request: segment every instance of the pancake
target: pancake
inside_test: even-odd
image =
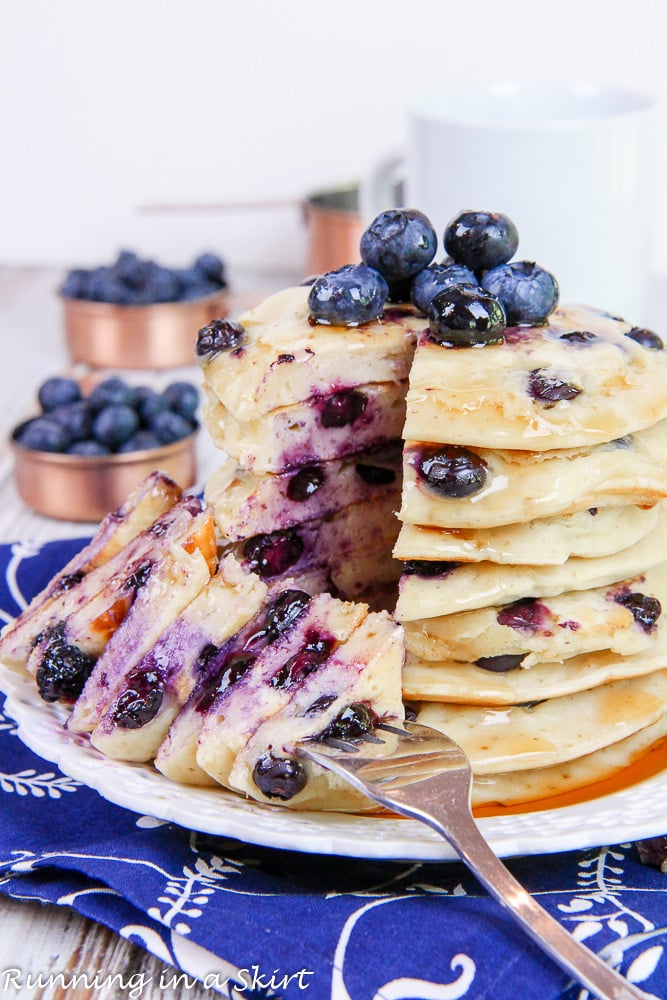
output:
[[[638,542],[657,526],[660,505],[645,508],[635,506],[592,508],[577,513],[491,528],[471,529],[428,527],[403,523],[394,550],[394,557],[401,559],[476,562],[487,561],[508,565],[562,565],[571,557],[597,558],[618,552]]]
[[[663,717],[667,692],[667,669],[646,675],[612,682],[592,689],[524,705],[500,707],[461,705],[449,703],[418,703],[417,721],[446,733],[463,748],[470,760],[475,774],[491,774],[546,767],[580,758],[594,751],[613,744],[655,723]]]
[[[462,455],[472,455],[474,461],[481,460],[485,468],[483,485],[476,493],[459,498],[439,494],[418,472],[422,457],[431,455],[438,446],[407,443],[404,456],[403,500],[399,517],[403,522],[434,527],[476,529],[531,521],[555,515],[567,515],[592,508],[653,505],[667,495],[667,421],[623,439],[589,448],[539,453],[465,448]]]
[[[507,328],[503,342],[475,350],[446,348],[421,338],[411,369],[404,436],[407,440],[537,452],[547,450],[577,448],[607,442],[649,427],[667,417],[667,352],[646,348],[627,336],[632,324],[584,307],[558,307],[543,326]],[[570,389],[570,398],[543,398],[540,379],[557,379]]]
[[[637,544],[617,553],[598,559],[571,558],[559,566],[506,566],[488,562],[452,564],[441,563],[441,576],[405,574],[401,577],[396,613],[397,620],[404,622],[437,617],[463,611],[506,604],[528,597],[550,598],[571,590],[585,590],[607,586],[640,574],[663,561],[667,539],[667,512],[661,511],[658,526]],[[428,564],[415,567],[421,572],[428,571]]]
[[[338,390],[328,397],[312,397],[304,403],[297,403],[273,410],[254,419],[240,420],[214,397],[209,387],[205,386],[204,420],[213,442],[246,469],[254,472],[279,473],[315,462],[330,460],[358,452],[400,437],[405,415],[405,383],[362,383],[349,390]],[[337,406],[329,407],[333,395]]]
[[[667,737],[667,712],[658,721],[634,734],[609,746],[568,762],[545,768],[489,775],[483,774],[475,776],[472,792],[472,806],[496,804],[507,805],[545,800],[552,796],[572,792],[590,786],[595,790],[595,784],[622,774],[643,758],[652,747]]]
[[[419,659],[431,662],[447,660],[473,663],[481,659],[521,658],[520,664],[524,671],[537,663],[558,661],[586,653],[607,650],[623,655],[633,655],[653,645],[653,638],[663,623],[662,609],[667,610],[667,564],[663,562],[640,576],[606,587],[570,592],[544,599],[529,598],[508,604],[406,623],[406,648]]]

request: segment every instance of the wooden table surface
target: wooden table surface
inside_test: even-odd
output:
[[[79,916],[69,908],[12,900],[0,894],[0,996],[55,1000],[81,1000],[127,997],[127,991],[96,986],[106,975],[144,973],[149,986],[141,993],[144,1000],[153,996],[166,1000],[187,996],[191,1000],[200,1000],[220,995],[197,985],[174,988],[166,984],[171,970],[144,950],[103,927]],[[34,409],[37,387],[44,378],[69,371],[71,366],[62,332],[60,303],[55,293],[63,272],[43,269],[0,268],[0,402],[0,542],[31,538],[43,540],[90,535],[95,525],[61,522],[35,515],[23,505],[14,487],[12,457],[6,441],[11,428]],[[229,313],[235,314],[277,289],[295,281],[294,274],[238,276]],[[163,372],[123,372],[131,382],[161,386],[182,377],[200,384],[199,370],[194,367]],[[203,433],[198,444],[199,485],[220,462],[220,455]],[[51,977],[63,972],[87,974],[93,986],[63,990]],[[25,986],[29,973],[34,979],[42,974],[44,985]],[[10,969],[21,969],[23,979],[4,974]],[[23,982],[20,990],[11,982]]]

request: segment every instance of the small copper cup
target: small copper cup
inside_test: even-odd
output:
[[[72,360],[94,367],[136,369],[164,369],[195,364],[195,344],[198,330],[215,319],[226,315],[228,308],[228,297],[225,290],[203,298],[179,302],[136,306],[120,305],[77,299],[61,296],[66,341]]]
[[[26,449],[15,442],[18,428],[10,440],[14,461],[14,473],[17,490],[23,502],[38,514],[62,520],[82,522],[96,522],[121,505],[133,489],[154,470],[163,471],[185,489],[196,482],[196,432],[178,441],[155,448],[105,456],[94,457],[52,453]]]
[[[311,194],[304,203],[304,209],[308,233],[308,251],[306,269],[308,274],[320,274],[360,260],[359,244],[364,228],[358,208],[358,186],[344,188]]]

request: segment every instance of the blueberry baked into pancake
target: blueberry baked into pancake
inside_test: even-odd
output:
[[[196,351],[205,386],[204,425],[222,455],[201,500],[184,498],[157,475],[56,579],[0,638],[0,656],[10,668],[34,675],[40,695],[71,707],[67,728],[113,758],[151,763],[172,782],[225,788],[264,803],[298,809],[365,811],[370,803],[298,755],[298,744],[309,739],[356,745],[373,737],[374,726],[410,715],[455,737],[471,758],[475,779],[473,803],[503,807],[581,788],[617,775],[667,736],[667,641],[663,611],[667,595],[667,355],[658,334],[592,308],[560,305],[556,278],[534,262],[517,260],[518,233],[511,220],[497,212],[462,211],[444,229],[445,261],[436,264],[438,237],[430,221],[417,210],[397,209],[380,214],[361,237],[360,261],[279,293],[233,321],[220,318],[198,332]],[[143,495],[157,489],[154,517],[134,516]],[[134,524],[114,540],[114,524]]]

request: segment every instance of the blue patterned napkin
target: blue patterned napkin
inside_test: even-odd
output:
[[[118,808],[26,749],[0,701],[0,890],[17,899],[37,899],[71,907],[143,946],[165,964],[159,980],[148,982],[137,973],[119,981],[126,997],[157,996],[177,975],[192,977],[234,998],[275,996],[311,1000],[381,1000],[471,998],[546,1000],[587,997],[525,936],[459,863],[420,864],[327,858],[249,846],[236,841],[202,835]],[[511,860],[509,868],[556,918],[651,995],[667,998],[667,876],[641,864],[633,844]],[[0,621],[8,621],[84,543],[78,540],[37,545],[0,546]],[[0,970],[0,992],[41,971],[14,965]],[[103,974],[122,976],[124,970],[108,968]]]

